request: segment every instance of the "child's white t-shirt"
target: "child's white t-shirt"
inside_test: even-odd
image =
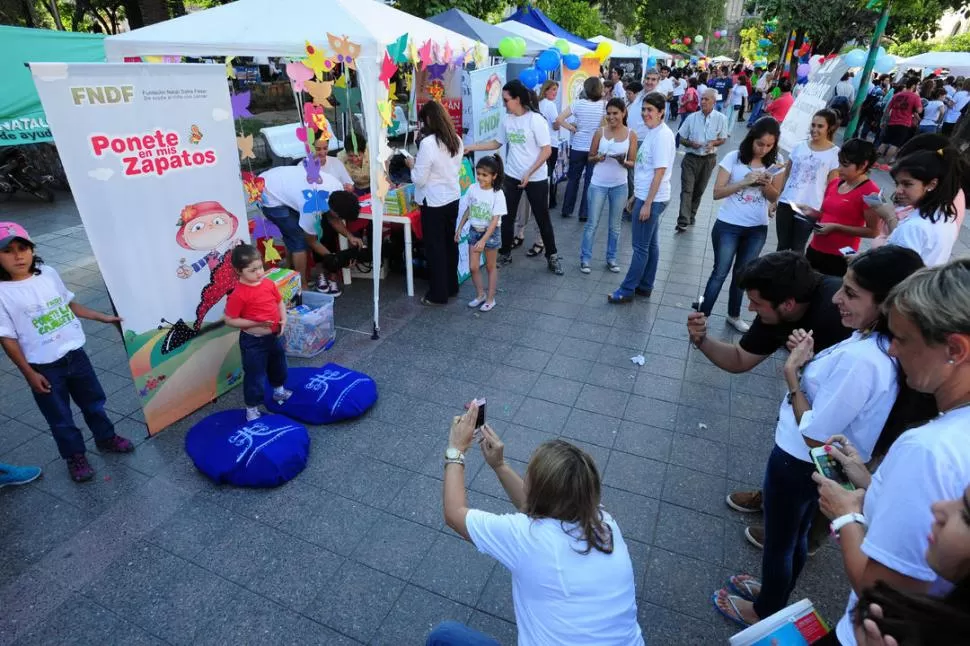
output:
[[[17,340],[28,362],[32,364],[46,364],[59,360],[71,351],[81,348],[85,342],[85,336],[80,323],[69,306],[75,295],[67,289],[57,272],[51,267],[41,265],[41,273],[25,280],[0,282],[0,336]]]
[[[494,216],[500,217],[507,215],[507,205],[505,196],[502,190],[483,189],[476,183],[471,185],[461,200],[459,212],[462,216],[467,208],[469,212],[468,221],[472,228],[479,229],[486,229]]]

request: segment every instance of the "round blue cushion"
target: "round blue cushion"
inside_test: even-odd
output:
[[[185,448],[197,468],[217,483],[249,487],[274,487],[289,481],[305,468],[309,452],[309,434],[303,425],[281,415],[266,415],[252,422],[246,422],[245,411],[236,409],[217,412],[200,421],[189,430],[185,440]]]
[[[286,402],[280,404],[272,399],[272,389],[267,387],[265,403],[268,410],[286,415],[302,422],[315,425],[328,424],[360,416],[376,402],[378,394],[375,381],[365,374],[333,363],[329,363],[321,367],[289,368],[286,387],[294,392]]]

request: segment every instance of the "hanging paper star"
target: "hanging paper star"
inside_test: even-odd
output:
[[[234,59],[234,56],[227,57],[225,62],[226,74],[228,78],[232,79],[236,79],[236,74],[232,63]]]
[[[320,175],[321,171],[321,163],[315,154],[311,153],[306,157],[304,158],[303,163],[306,173],[307,183],[320,183],[321,179]]]
[[[390,80],[393,77],[397,70],[397,65],[395,62],[387,52],[385,52],[381,66],[379,80],[384,84],[385,88],[389,89]]]
[[[297,92],[303,91],[306,81],[310,80],[314,75],[314,71],[309,68],[301,62],[294,62],[286,64],[286,76],[290,79],[293,90]]]
[[[359,56],[361,48],[358,44],[351,42],[347,36],[340,38],[329,33],[327,35],[329,44],[334,53],[334,59],[338,62],[347,66],[349,69],[356,70],[356,60]]]
[[[407,48],[407,60],[416,66],[420,60],[419,52],[416,44],[413,39],[409,41]]]
[[[247,197],[248,204],[259,203],[262,201],[262,194],[265,188],[265,179],[256,176],[252,173],[247,171],[242,173],[243,184]]]
[[[232,114],[234,119],[239,119],[253,116],[249,109],[251,98],[251,91],[246,91],[237,94],[232,92],[230,98],[231,98]]]
[[[245,136],[237,136],[236,138],[241,160],[251,159],[255,159],[255,155],[253,151],[253,135],[250,134]]]
[[[395,82],[390,82],[388,88],[388,95],[391,97],[395,97],[397,94],[397,83]]]
[[[431,65],[426,68],[429,74],[428,81],[438,80],[444,80],[444,75],[448,68],[448,64],[436,64]]]
[[[438,62],[441,62],[447,64],[451,63],[453,56],[453,51],[450,43],[446,43],[443,50],[442,55]]]
[[[313,99],[314,103],[323,104],[332,94],[332,89],[335,84],[331,81],[322,82],[312,81],[307,81],[305,84],[306,91],[310,94]]]
[[[330,195],[328,191],[311,189],[301,191],[305,202],[302,209],[302,213],[307,213],[326,212],[330,210],[328,200]]]
[[[282,258],[274,246],[275,241],[271,238],[263,240],[264,250],[264,262],[269,263],[280,262]]]
[[[396,63],[404,63],[408,61],[407,53],[408,43],[408,34],[404,34],[393,43],[387,47],[387,52]]]
[[[418,53],[422,66],[426,68],[434,62],[432,58],[432,44],[429,39],[420,49]]]
[[[325,71],[329,71],[332,65],[328,65],[328,61],[322,49],[315,46],[308,41],[305,41],[305,50],[308,56],[301,61],[305,66],[313,71],[314,75],[318,80],[322,80],[323,75]]]
[[[393,119],[393,107],[390,100],[377,101],[378,110],[382,121],[382,127],[387,127],[391,126]]]

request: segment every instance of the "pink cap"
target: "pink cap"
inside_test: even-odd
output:
[[[0,248],[6,248],[14,239],[21,239],[33,246],[34,244],[25,228],[19,224],[14,222],[0,222]]]

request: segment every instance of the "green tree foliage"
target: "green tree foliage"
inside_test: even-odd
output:
[[[599,4],[603,17],[608,25],[617,25],[622,27],[625,32],[629,32],[635,27],[636,21],[636,14],[637,4],[635,0],[602,0]]]
[[[612,37],[614,29],[605,24],[598,7],[584,0],[538,0],[535,5],[545,13],[548,17],[566,30],[583,38],[588,38],[600,35]]]
[[[668,50],[673,38],[693,37],[698,34],[709,35],[714,28],[719,26],[723,16],[724,4],[723,0],[644,0],[637,5],[634,31],[637,39],[658,48]]]
[[[903,57],[909,57],[932,51],[970,52],[970,33],[964,33],[938,41],[910,41],[891,45],[887,50],[892,54]]]

